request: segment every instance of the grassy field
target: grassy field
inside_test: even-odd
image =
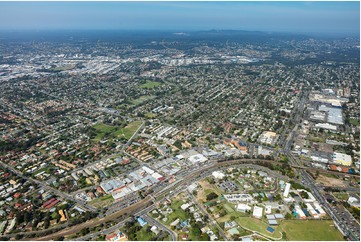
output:
[[[89,204],[99,208],[108,206],[114,202],[114,199],[111,194],[109,194],[102,197],[98,198],[97,198],[89,202]]]
[[[93,139],[96,141],[100,141],[104,139],[105,137],[108,138],[120,138],[124,136],[128,141],[137,129],[138,129],[142,122],[140,121],[135,121],[130,123],[126,126],[127,127],[121,128],[117,126],[112,126],[105,124],[97,124],[92,127],[95,128],[95,129],[97,133],[96,137]]]
[[[182,221],[187,219],[187,214],[179,207],[184,204],[184,201],[180,200],[173,200],[170,206],[172,208],[173,212],[167,216],[168,220],[164,223],[167,225],[171,224],[172,222],[178,218]]]
[[[276,230],[272,233],[267,231],[268,224],[264,221],[257,219],[249,217],[245,217],[243,218],[237,218],[236,221],[239,225],[246,229],[258,232],[272,238],[277,239],[281,238],[282,232],[286,232],[286,238],[282,238],[287,240],[298,241],[302,240],[305,241],[313,241],[317,240],[328,241],[343,241],[343,236],[337,229],[334,225],[332,221],[328,220],[290,220],[278,221],[281,223],[277,226],[271,226]]]
[[[309,240],[313,241],[317,240],[330,241],[340,241],[344,240],[342,235],[337,229],[334,225],[332,221],[327,220],[308,220],[304,221],[296,220],[290,220],[286,221],[283,221],[281,225],[283,230],[286,234],[288,240]]]
[[[341,193],[333,193],[333,194],[337,199],[342,200],[346,200],[350,197],[349,196],[347,193],[343,193],[339,192]]]
[[[136,237],[138,241],[150,241],[152,238],[154,234],[155,233],[151,232],[150,233],[146,231],[149,226],[148,224],[146,225],[140,230],[136,232]]]
[[[202,202],[206,202],[206,196],[211,193],[214,192],[218,195],[219,195],[220,197],[221,193],[215,186],[216,185],[210,184],[207,180],[203,180],[199,182],[199,185],[203,188],[199,190],[197,196],[197,200],[201,201]]]
[[[140,96],[139,98],[132,100],[131,101],[132,104],[134,105],[138,105],[144,102],[152,99],[156,97],[154,96],[147,95],[143,96]]]
[[[148,81],[145,83],[140,85],[140,88],[147,89],[152,89],[161,85],[161,83],[159,82],[152,81]]]
[[[110,134],[114,132],[117,128],[117,127],[104,124],[100,123],[93,126],[97,133],[96,137],[93,139],[96,141],[101,141],[104,137],[106,134]]]
[[[359,120],[355,119],[349,119],[349,123],[355,126],[359,126],[360,124]]]
[[[268,224],[258,219],[250,217],[244,217],[240,218],[237,218],[235,221],[242,227],[249,230],[256,231],[267,236],[275,239],[279,239],[282,237],[282,233],[281,226],[273,227],[276,230],[272,233],[268,232],[267,230]]]
[[[116,132],[116,136],[119,137],[124,136],[128,141],[131,137],[139,127],[140,126],[142,122],[140,121],[136,121],[129,123],[127,126],[122,129],[121,129]]]
[[[150,112],[149,112],[145,114],[145,117],[149,118],[153,118],[157,116],[158,115]]]
[[[234,209],[230,204],[226,203],[225,202],[224,207],[228,213],[231,213],[235,211]]]

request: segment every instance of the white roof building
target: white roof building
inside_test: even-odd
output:
[[[262,207],[254,206],[253,213],[253,217],[260,219],[262,218],[263,213],[263,209]]]
[[[303,211],[298,204],[297,206],[296,204],[295,209],[296,213],[298,214],[298,218],[301,219],[305,219],[306,217],[306,216]]]
[[[225,176],[225,174],[219,171],[215,171],[211,174],[217,179],[223,179]]]
[[[195,154],[197,155],[193,155],[188,158],[188,160],[194,164],[196,163],[203,162],[207,161],[208,159],[204,156],[201,154]]]
[[[155,226],[154,225],[151,229],[152,232],[157,235],[159,232],[158,228]]]
[[[284,198],[288,197],[291,186],[291,184],[290,183],[286,183],[285,188],[283,195]]]
[[[324,211],[318,202],[314,202],[313,204],[315,208],[319,214],[321,216],[322,216],[326,215],[325,211]]]
[[[182,205],[181,204],[181,209],[184,210],[186,210],[189,206],[190,208],[190,204],[186,203]]]
[[[170,224],[170,226],[174,226],[178,225],[178,224],[180,221],[180,219],[178,218]]]
[[[360,203],[358,199],[354,197],[350,196],[348,200],[347,201],[350,205],[356,207],[360,207]]]
[[[245,213],[246,212],[251,210],[251,207],[246,204],[240,203],[236,206],[236,209],[237,211]]]
[[[318,214],[310,203],[306,203],[307,209],[312,216],[317,219],[318,217],[319,219],[319,214]]]
[[[268,204],[265,208],[265,213],[267,214],[271,214],[271,208],[273,208],[269,205]]]
[[[315,127],[320,128],[327,129],[333,131],[337,131],[337,126],[329,124],[330,123],[319,123],[315,125]]]
[[[151,175],[151,176],[158,180],[161,180],[159,179],[163,178],[163,176],[156,172]]]
[[[146,172],[151,175],[152,174],[155,172],[151,169],[145,166],[142,166],[142,169]]]

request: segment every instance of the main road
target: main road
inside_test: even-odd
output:
[[[321,204],[326,212],[330,215],[336,225],[337,228],[341,231],[343,235],[347,236],[349,239],[359,241],[361,236],[355,231],[351,231],[346,224],[341,218],[337,212],[333,209],[327,201],[324,195],[323,187],[316,184],[313,178],[307,173],[306,169],[299,169],[299,177],[304,181],[305,185],[311,189],[312,194],[314,194],[317,199]],[[303,167],[303,164],[299,160],[295,159],[291,152],[291,145],[293,144],[296,132],[299,126],[299,123],[304,113],[303,111],[307,95],[308,97],[308,92],[301,96],[301,98],[296,109],[297,111],[295,115],[293,116],[293,120],[295,125],[291,132],[289,133],[287,138],[282,140],[283,145],[282,152],[288,157],[290,165],[296,168],[299,167]],[[315,170],[314,168],[311,169]]]
[[[37,238],[33,240],[51,240],[61,236],[68,236],[76,233],[80,231],[85,228],[89,228],[94,227],[107,222],[113,221],[117,219],[122,216],[126,216],[130,215],[135,214],[151,206],[153,203],[151,196],[150,195],[140,201],[130,206],[120,210],[101,218],[96,218],[88,221],[84,223],[61,230],[52,234]],[[210,166],[201,167],[197,170],[193,170],[192,173],[186,175],[181,179],[169,185],[158,192],[152,195],[153,197],[157,198],[161,198],[165,195],[178,190],[178,188],[183,189],[193,182],[200,179],[210,175],[212,171],[224,167],[236,165],[244,165],[253,167],[257,167],[254,163],[260,162],[264,162],[266,160],[242,159],[234,160],[217,163],[213,164]],[[287,178],[280,175],[278,176],[280,177]],[[259,166],[259,168],[266,168]],[[278,163],[273,161],[272,161],[274,163]]]

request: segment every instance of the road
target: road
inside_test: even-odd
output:
[[[171,235],[171,240],[173,241],[177,241],[177,236],[174,231],[169,228],[151,217],[146,214],[148,213],[146,213],[142,215],[142,216],[146,222],[147,222],[152,225],[154,225],[159,229],[166,231]]]
[[[187,193],[194,203],[202,213],[208,217],[210,221],[210,224],[218,230],[220,235],[225,241],[230,240],[225,234],[223,230],[219,225],[213,218],[203,207],[193,195],[187,189]]]
[[[298,169],[299,171],[298,176],[304,181],[304,185],[310,188],[312,193],[322,206],[327,213],[333,220],[336,226],[343,234],[353,240],[360,241],[360,236],[359,232],[350,230],[347,224],[341,218],[339,214],[327,201],[324,195],[323,187],[316,184],[313,178],[307,173],[305,169]],[[295,134],[299,125],[299,123],[304,114],[303,111],[306,100],[306,96],[308,96],[308,92],[304,95],[303,95],[297,107],[298,111],[294,117],[294,122],[295,126],[289,134],[286,140],[282,149],[283,153],[287,156],[289,160],[289,164],[295,167],[299,166],[302,167],[303,165],[299,160],[295,159],[293,155],[290,151],[291,150],[291,146],[294,142]]]
[[[175,193],[180,190],[184,189],[193,182],[211,175],[212,172],[222,167],[226,167],[236,165],[242,165],[250,167],[256,167],[260,168],[267,169],[267,168],[251,164],[257,161],[264,161],[262,160],[244,159],[240,159],[213,164],[212,166],[201,167],[198,169],[187,175],[182,179],[170,184],[158,192],[152,195],[157,199],[162,197],[170,192]],[[53,234],[33,239],[36,240],[50,240],[62,236],[68,236],[76,233],[80,231],[84,228],[90,228],[106,222],[113,221],[120,217],[120,216],[134,214],[151,205],[152,204],[152,200],[150,196],[147,196],[139,202],[101,218],[97,218],[93,219],[81,224],[64,229]]]

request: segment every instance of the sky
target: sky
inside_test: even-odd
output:
[[[360,5],[359,1],[347,2],[343,1],[337,2],[314,2],[309,1],[305,2],[0,2],[0,30],[138,30],[161,30],[182,31],[220,29],[285,32],[359,34],[360,28]]]

